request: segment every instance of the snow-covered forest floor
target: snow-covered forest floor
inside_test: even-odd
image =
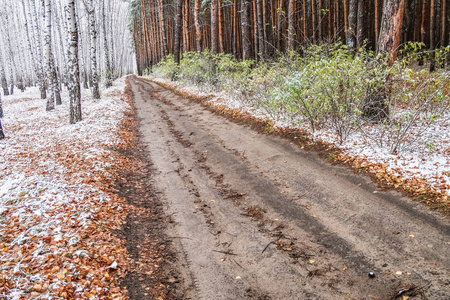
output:
[[[213,92],[201,88],[184,81],[172,81],[150,75],[150,79],[192,97],[208,99],[207,104],[215,107],[220,110],[229,111],[233,114],[249,115],[258,119],[267,121],[274,129],[283,131],[298,130],[306,132],[313,142],[324,143],[339,150],[333,160],[348,164],[357,169],[363,169],[377,178],[382,185],[389,187],[398,188],[416,196],[433,207],[448,210],[448,195],[450,188],[450,114],[442,115],[432,123],[427,123],[425,127],[421,124],[413,125],[408,132],[408,138],[412,146],[397,154],[392,154],[387,144],[383,145],[376,140],[370,138],[360,132],[383,132],[374,125],[368,125],[364,129],[349,136],[344,142],[340,143],[339,138],[329,127],[312,132],[309,126],[304,122],[299,125],[292,125],[292,119],[286,118],[281,114],[277,115],[271,114],[253,102],[240,99],[224,92]]]
[[[0,299],[14,299],[87,298],[91,299],[110,298],[122,298],[122,293],[117,285],[126,268],[126,251],[121,240],[110,233],[112,229],[120,229],[127,213],[127,204],[110,191],[108,185],[113,181],[115,166],[125,164],[115,152],[126,144],[127,134],[123,127],[123,123],[132,106],[124,95],[125,79],[119,79],[111,89],[102,91],[102,100],[94,101],[89,90],[82,90],[82,101],[83,121],[73,125],[69,124],[68,94],[63,93],[63,104],[50,112],[45,111],[45,100],[40,100],[38,88],[29,88],[23,93],[17,91],[15,95],[3,97],[4,117],[2,121],[6,137],[0,144]]]

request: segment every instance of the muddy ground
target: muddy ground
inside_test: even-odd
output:
[[[131,299],[151,298],[152,284],[163,286],[165,297],[175,299],[401,299],[406,296],[419,299],[450,299],[450,223],[445,217],[396,192],[380,190],[368,177],[357,174],[345,167],[331,165],[314,153],[305,151],[287,139],[257,133],[248,126],[237,124],[214,114],[196,102],[182,97],[154,83],[131,77],[130,81],[139,120],[143,159],[146,163],[139,180],[145,182],[149,192],[131,191],[137,208],[142,207],[142,215],[131,216],[124,234],[129,237],[130,250],[139,262],[143,238],[150,237],[148,243],[161,250],[157,256],[159,271],[148,278],[131,274],[123,284],[129,287]],[[141,260],[141,267],[145,269],[145,260]]]

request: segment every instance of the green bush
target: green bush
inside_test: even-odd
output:
[[[400,55],[404,58],[392,66],[388,66],[387,57],[362,49],[357,51],[348,49],[342,45],[332,45],[312,46],[302,49],[301,53],[289,52],[275,60],[267,61],[239,61],[230,54],[220,54],[214,55],[207,51],[201,53],[191,52],[183,54],[179,66],[174,63],[173,56],[169,56],[152,68],[153,76],[188,82],[208,91],[222,91],[235,98],[263,110],[274,120],[282,119],[297,125],[308,124],[313,131],[322,128],[331,129],[342,143],[355,131],[383,146],[388,146],[392,153],[406,149],[421,124],[430,124],[446,111],[448,106],[449,73],[441,70],[431,74],[425,70],[418,72],[407,66],[422,48],[420,44],[407,45]],[[382,108],[384,115],[372,117],[371,112],[380,108],[377,101],[382,101]],[[443,57],[449,50],[444,50],[437,57]]]

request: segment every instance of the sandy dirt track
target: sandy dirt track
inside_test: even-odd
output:
[[[356,174],[344,167],[331,165],[313,153],[304,151],[287,140],[257,133],[248,127],[234,123],[212,113],[194,101],[184,98],[154,83],[132,77],[130,81],[140,124],[142,140],[155,171],[149,177],[173,222],[166,231],[178,255],[175,267],[179,270],[181,279],[177,286],[179,298],[188,299],[391,299],[403,289],[418,300],[425,295],[429,299],[450,299],[450,224],[448,219],[395,192],[380,191],[367,177]],[[416,291],[406,290],[415,286]],[[375,276],[369,277],[369,272],[373,272]]]

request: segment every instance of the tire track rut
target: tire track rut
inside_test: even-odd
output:
[[[427,287],[426,294],[433,299],[448,299],[450,295],[449,268],[450,244],[448,220],[434,212],[429,211],[396,193],[379,191],[367,178],[353,174],[346,168],[330,166],[313,154],[302,151],[288,141],[258,134],[248,128],[215,116],[193,101],[181,97],[153,83],[131,79],[144,142],[157,171],[154,179],[169,213],[174,215],[175,225],[168,230],[181,254],[179,258],[180,269],[185,278],[183,288],[187,299],[389,299],[402,288],[414,285]],[[367,272],[375,272],[375,278],[370,278]]]

